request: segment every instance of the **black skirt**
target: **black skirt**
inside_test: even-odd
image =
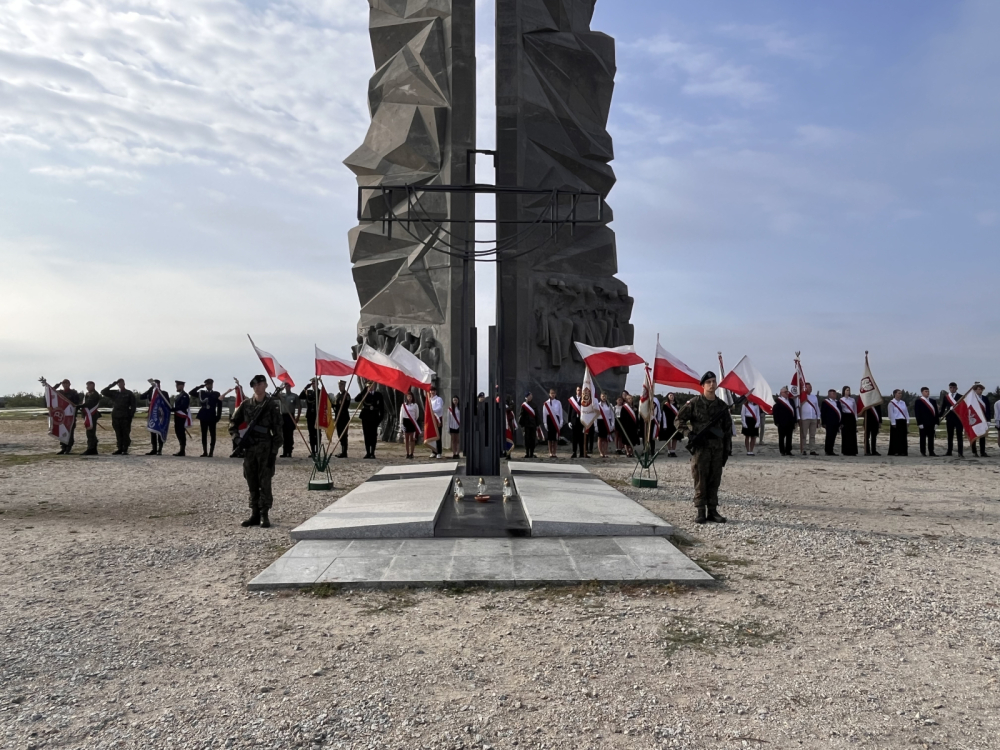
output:
[[[456,435],[460,433],[460,429],[450,429],[449,427],[449,434]]]
[[[412,420],[408,418],[403,418],[403,429],[406,434],[412,434],[417,432],[417,426]]]
[[[756,418],[748,417],[743,424],[741,432],[746,437],[751,437],[755,438],[759,437],[759,429]]]

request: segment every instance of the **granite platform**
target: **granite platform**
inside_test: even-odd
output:
[[[648,536],[671,536],[674,528],[659,517],[582,467],[574,464],[553,464],[512,462],[507,465],[531,528],[531,537]]]
[[[317,539],[339,539],[430,538],[434,536],[434,528],[444,500],[450,493],[454,470],[428,476],[421,472],[419,476],[406,476],[405,472],[397,471],[393,474],[381,474],[388,469],[421,469],[420,465],[408,467],[387,467],[380,471],[381,479],[366,481],[291,531],[294,540]]]
[[[300,542],[247,584],[251,591],[309,587],[315,585],[382,587],[460,585],[518,586],[548,583],[570,585],[593,581],[604,582],[709,584],[715,580],[670,543],[660,536],[632,536],[628,537],[471,539],[413,539],[309,540]]]

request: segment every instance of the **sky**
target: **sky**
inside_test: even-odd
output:
[[[997,351],[1000,218],[1000,44],[1000,3],[985,0],[864,2],[599,0],[593,26],[617,39],[618,76],[609,129],[615,140],[617,185],[611,193],[621,278],[630,286],[638,351],[651,359],[656,340],[698,371],[749,355],[775,391],[791,377],[794,351],[801,351],[805,374],[819,389],[859,384],[866,349],[881,390],[1000,382]],[[365,90],[373,70],[364,0],[65,0],[6,0],[0,14],[0,393],[37,389],[38,376],[107,383],[119,376],[138,387],[149,377],[223,383],[260,371],[246,332],[304,382],[312,372],[312,345],[347,356],[359,311],[348,259],[347,231],[355,224],[355,181],[341,161],[361,143],[369,123]],[[479,147],[493,146],[492,3],[478,1]],[[479,283],[479,325],[492,323],[491,272],[482,268]]]

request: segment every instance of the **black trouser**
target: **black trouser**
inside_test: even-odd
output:
[[[162,437],[158,433],[150,432],[151,445],[153,452],[157,453],[161,453],[164,441]]]
[[[74,419],[69,431],[69,437],[68,441],[64,446],[64,452],[68,454],[71,450],[75,442],[75,436],[76,420]]]
[[[317,450],[318,432],[315,426],[316,416],[316,412],[309,412],[307,409],[307,429],[311,454],[315,455]]]
[[[132,417],[116,417],[112,416],[112,426],[116,436],[116,446],[118,451],[122,453],[127,453],[131,443],[130,436],[132,421]]]
[[[534,457],[534,452],[536,445],[536,433],[534,429],[530,430],[525,430],[524,439],[525,457]]]
[[[282,454],[287,457],[291,457],[294,446],[294,441],[295,423],[291,416],[287,414],[282,414],[282,429],[283,443]]]
[[[87,452],[96,453],[98,444],[97,431],[96,422],[94,427],[86,430],[87,446]]]
[[[953,444],[954,438],[957,432],[957,443],[958,455],[962,456],[964,452],[964,431],[958,418],[953,416],[951,419],[946,418],[947,436],[947,454],[952,454],[953,450]]]
[[[336,428],[337,432],[340,436],[339,440],[339,444],[341,447],[341,454],[345,457],[347,456],[348,448],[348,442],[349,422],[346,421],[342,424],[338,423]]]
[[[928,453],[934,453],[934,424],[921,426],[919,430],[920,451],[922,455],[926,455]]]
[[[976,441],[970,441],[970,445],[973,451],[974,455],[986,454],[986,440],[985,436],[978,439],[978,451],[977,448]]]
[[[597,435],[597,428],[593,423],[586,434],[587,451],[589,455],[594,452]]]
[[[214,418],[200,420],[201,434],[203,449],[203,453],[207,453],[211,456],[214,451],[216,440],[216,422]],[[211,440],[209,446],[209,435]]]
[[[877,454],[877,440],[880,428],[880,422],[873,418],[865,420],[865,455],[872,455]]]
[[[898,419],[890,428],[890,442],[888,455],[904,456],[908,455],[907,436],[907,421],[904,419]]]
[[[578,452],[581,457],[586,454],[586,447],[584,441],[584,436],[582,423],[576,421],[572,426],[572,449],[574,457]]]
[[[368,421],[362,420],[362,424],[366,454],[374,456],[376,451],[380,421],[370,420]]]
[[[779,451],[781,455],[790,455],[792,452],[792,442],[794,431],[794,425],[777,425],[778,435],[778,439]]]
[[[176,416],[174,417],[175,434],[179,443],[179,453],[185,454],[187,436],[186,431],[186,417]]]
[[[839,433],[839,425],[836,427],[825,427],[825,455],[833,455],[837,437]]]

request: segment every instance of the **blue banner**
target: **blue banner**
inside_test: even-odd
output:
[[[148,416],[147,429],[153,433],[159,434],[163,440],[166,440],[169,430],[171,414],[171,408],[168,400],[159,389],[155,389],[150,400]]]

